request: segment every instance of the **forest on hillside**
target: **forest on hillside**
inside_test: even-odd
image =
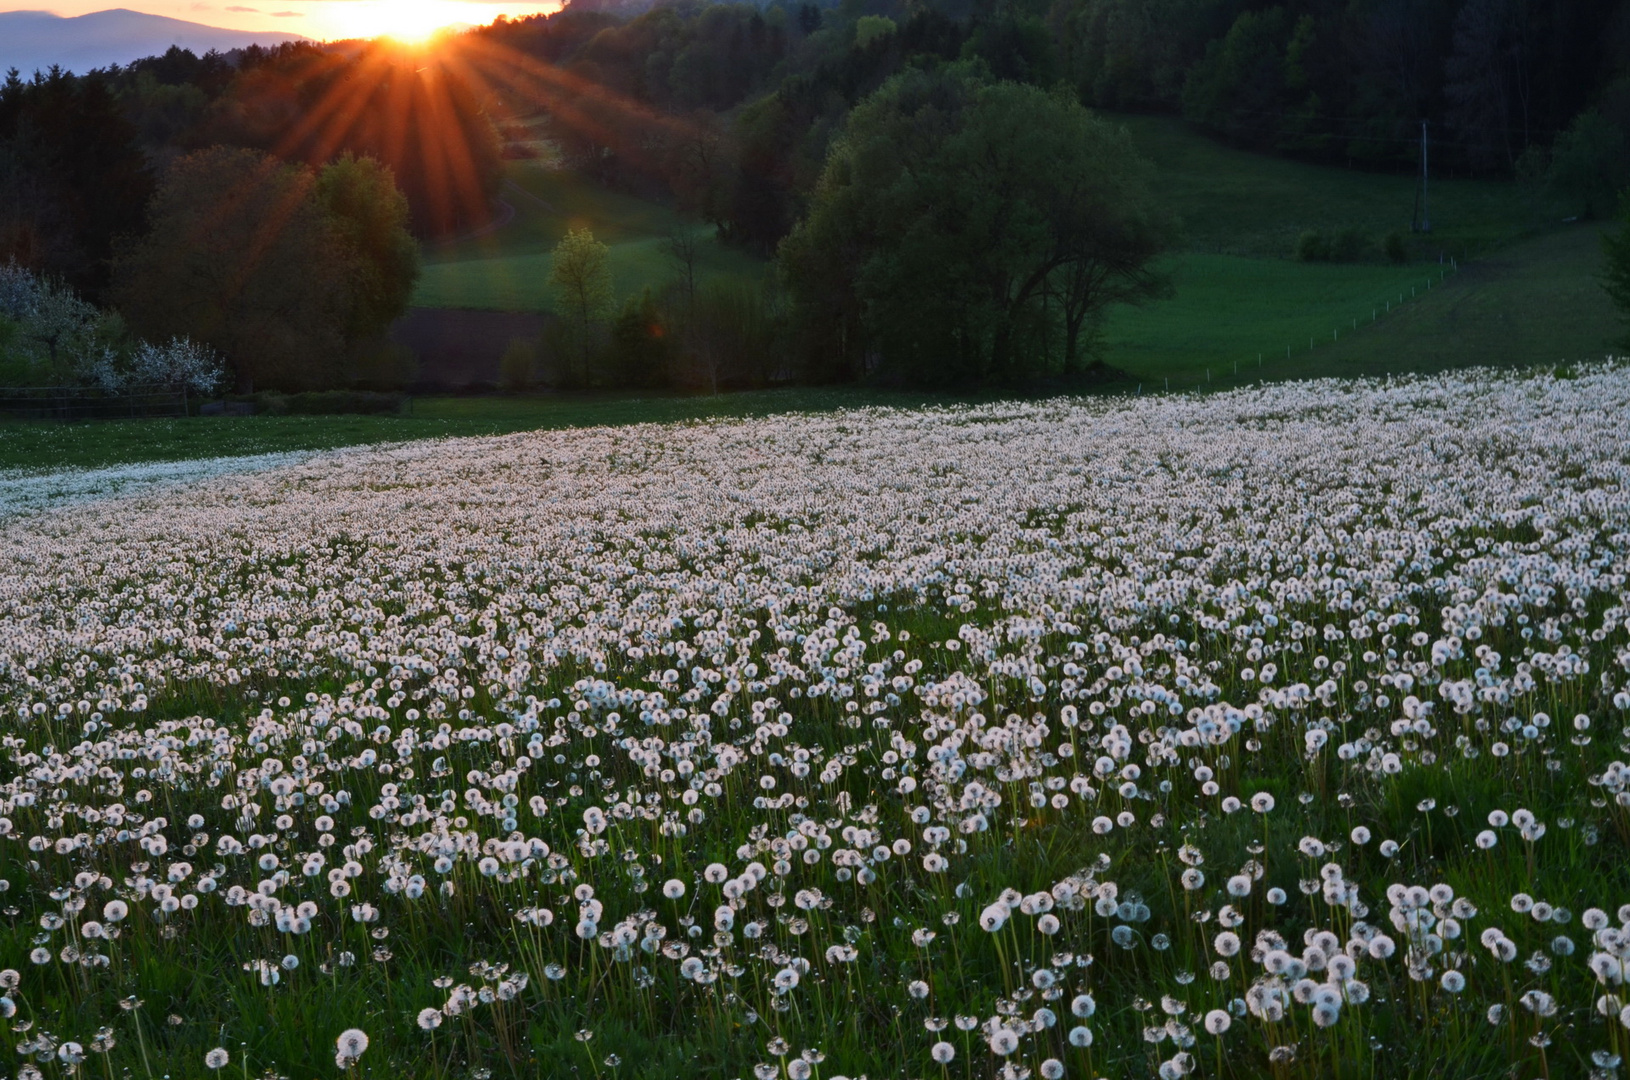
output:
[[[485,41],[571,75],[561,88],[595,87],[558,111],[556,130],[581,166],[608,183],[664,185],[733,240],[769,251],[797,220],[848,111],[902,68],[958,59],[977,59],[994,79],[1070,88],[1085,105],[1112,110],[1169,112],[1242,147],[1363,168],[1410,171],[1418,166],[1424,120],[1435,168],[1445,173],[1545,176],[1554,148],[1585,158],[1609,189],[1627,177],[1626,133],[1630,131],[1630,4],[1615,0],[1298,0],[1279,4],[1226,0],[845,0],[835,8],[783,1],[763,7],[744,4],[662,4],[632,15],[627,7],[572,5],[559,15],[501,22],[478,33]]]
[[[1090,356],[1097,316],[1107,305],[1159,297],[1165,287],[1149,266],[1182,226],[1147,200],[1147,163],[1084,110],[1164,112],[1238,148],[1365,170],[1416,171],[1426,139],[1435,175],[1513,177],[1585,217],[1608,217],[1630,178],[1630,0],[950,0],[775,0],[771,4],[579,0],[555,15],[504,20],[412,50],[387,42],[305,43],[198,57],[183,50],[84,75],[11,72],[0,88],[0,260],[118,309],[122,324],[81,335],[100,349],[127,330],[204,339],[238,371],[293,372],[295,352],[322,367],[294,381],[323,386],[401,367],[380,335],[408,301],[418,264],[404,245],[481,228],[494,213],[505,158],[536,154],[539,129],[567,167],[599,185],[669,202],[732,246],[778,261],[775,296],[723,299],[775,334],[736,335],[753,347],[804,350],[792,369],[816,381],[880,375],[978,382],[1069,371]],[[254,267],[178,259],[197,245],[184,234],[257,237],[251,215],[307,223],[235,248],[256,253]],[[225,328],[274,324],[290,310],[318,332],[281,335],[278,356],[244,359],[271,339]],[[370,160],[383,168],[352,183],[371,203],[336,201],[335,163]],[[921,303],[959,295],[929,335],[895,335],[901,319],[925,325]],[[339,277],[376,282],[346,295],[303,266],[366,267]],[[635,333],[668,316],[635,296],[626,321]],[[837,294],[823,285],[835,274],[861,283]],[[998,162],[1008,175],[979,175],[978,162]],[[935,175],[933,192],[901,188]],[[927,278],[898,271],[915,258]],[[237,170],[238,188],[210,171]],[[924,356],[961,356],[948,369]],[[1021,138],[1031,128],[1063,142]]]

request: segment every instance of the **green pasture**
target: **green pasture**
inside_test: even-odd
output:
[[[1600,225],[1567,225],[1548,219],[1512,181],[1439,179],[1431,184],[1432,233],[1408,234],[1415,178],[1313,165],[1236,150],[1196,133],[1171,117],[1118,117],[1156,167],[1159,197],[1181,221],[1181,253],[1169,261],[1177,285],[1174,298],[1137,309],[1117,308],[1106,320],[1101,341],[1106,361],[1152,389],[1231,385],[1256,379],[1412,372],[1476,365],[1573,362],[1602,357],[1621,334],[1610,303],[1597,282],[1601,262]],[[1346,264],[1300,263],[1290,257],[1302,231],[1357,228],[1378,245],[1387,232],[1403,231],[1412,259],[1398,266],[1382,260],[1378,247],[1367,261]]]
[[[1103,340],[1106,360],[1143,383],[1144,391],[1230,385],[1265,379],[1397,374],[1473,366],[1555,365],[1600,359],[1613,353],[1626,332],[1599,282],[1603,225],[1574,225],[1528,238],[1471,261],[1440,279],[1437,264],[1334,266],[1194,253],[1176,261],[1177,291],[1175,298],[1137,309],[1120,308],[1108,318]]]
[[[1498,180],[1433,177],[1429,192],[1432,233],[1409,234],[1417,181],[1413,175],[1373,172],[1310,164],[1231,148],[1193,130],[1176,118],[1118,115],[1113,118],[1126,127],[1138,148],[1155,166],[1159,201],[1179,217],[1185,250],[1267,258],[1287,258],[1293,255],[1297,238],[1306,230],[1358,229],[1377,242],[1393,231],[1404,233],[1414,260],[1435,262],[1441,253],[1462,259],[1513,240],[1553,221],[1547,207],[1531,204],[1516,183]]]
[[[663,239],[676,230],[685,230],[699,237],[699,278],[703,281],[724,277],[755,279],[763,272],[764,263],[736,249],[724,247],[713,239],[711,229],[687,220],[658,203],[607,190],[573,174],[528,160],[509,165],[500,197],[514,209],[513,220],[491,232],[430,246],[425,250],[424,269],[413,300],[414,306],[510,311],[550,311],[552,299],[548,284],[553,248],[570,227],[586,226],[610,248],[610,266],[615,290],[619,296],[637,293],[646,287],[658,290],[676,278],[676,269],[662,250]]]
[[[1334,265],[1194,253],[1172,260],[1177,294],[1171,299],[1140,307],[1113,310],[1104,327],[1103,344],[1106,361],[1146,382],[1145,389],[1162,389],[1167,378],[1175,389],[1227,378],[1255,376],[1260,361],[1291,359],[1304,375],[1318,373],[1310,366],[1323,360],[1317,347],[1371,325],[1372,319],[1389,318],[1386,311],[1423,294],[1440,275],[1437,264],[1396,266],[1381,264]]]
[[[1325,373],[1337,375],[1429,370],[1473,364],[1497,366],[1572,363],[1622,353],[1627,330],[1601,286],[1603,225],[1587,224],[1563,228],[1499,250],[1471,262],[1422,303],[1405,307],[1396,317],[1325,351],[1321,366]]]

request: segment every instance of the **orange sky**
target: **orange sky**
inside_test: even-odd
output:
[[[435,26],[453,23],[485,24],[501,13],[514,17],[556,10],[559,0],[545,3],[489,2],[485,0],[54,0],[0,0],[0,11],[47,10],[66,17],[120,7],[222,27],[293,32],[320,39],[327,39],[395,33],[419,37]]]

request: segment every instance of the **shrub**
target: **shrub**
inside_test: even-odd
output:
[[[1409,254],[1406,241],[1401,232],[1395,230],[1387,234],[1383,242],[1383,251],[1388,260],[1395,264],[1402,264],[1408,261]]]
[[[1369,237],[1357,228],[1346,227],[1333,234],[1330,244],[1330,259],[1334,262],[1357,262],[1365,257],[1371,245]]]
[[[1328,238],[1322,233],[1315,230],[1308,230],[1301,233],[1296,244],[1295,254],[1298,261],[1305,262],[1321,262],[1330,260],[1330,244]]]
[[[132,354],[126,379],[131,385],[157,385],[206,395],[214,392],[224,384],[226,378],[220,358],[211,348],[177,336],[164,345],[139,344]]]
[[[1313,230],[1304,231],[1298,238],[1295,251],[1296,260],[1304,262],[1357,262],[1365,258],[1371,246],[1370,238],[1361,230],[1353,227],[1346,227],[1329,233]]]
[[[674,340],[668,320],[660,309],[650,290],[646,289],[639,295],[628,298],[613,326],[606,367],[607,373],[618,385],[633,388],[653,388],[669,384],[674,354]]]
[[[503,393],[518,393],[526,390],[537,384],[539,373],[539,351],[537,342],[522,338],[512,338],[501,357],[498,384],[498,390]]]
[[[760,287],[719,280],[699,289],[693,310],[683,329],[683,351],[676,369],[676,381],[693,389],[710,391],[759,387],[773,381],[772,362],[784,337],[785,314]]]
[[[249,399],[255,407],[258,415],[280,416],[289,415],[289,396],[280,392],[272,391],[267,391],[252,395]]]

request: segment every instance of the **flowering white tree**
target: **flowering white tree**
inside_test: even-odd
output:
[[[108,348],[99,337],[103,315],[94,304],[81,299],[67,285],[38,277],[14,262],[0,268],[0,313],[18,325],[25,358],[34,367],[45,367],[51,378],[82,378],[109,362]]]
[[[17,324],[21,356],[30,369],[50,379],[92,385],[114,393],[138,387],[160,386],[183,393],[213,394],[225,380],[222,359],[208,347],[179,336],[159,345],[140,341],[126,357],[110,346],[105,314],[65,286],[41,278],[12,261],[0,267],[0,315]]]
[[[206,346],[183,337],[174,337],[167,344],[157,345],[143,342],[135,350],[125,376],[125,385],[156,385],[179,391],[206,394],[214,393],[225,380],[221,358]]]
[[[41,369],[48,378],[102,382],[115,360],[102,335],[104,313],[62,284],[38,277],[13,261],[0,268],[0,314],[18,324],[22,357],[31,368]]]
[[[38,302],[39,284],[36,278],[13,260],[0,266],[0,315],[19,323],[33,313]]]

